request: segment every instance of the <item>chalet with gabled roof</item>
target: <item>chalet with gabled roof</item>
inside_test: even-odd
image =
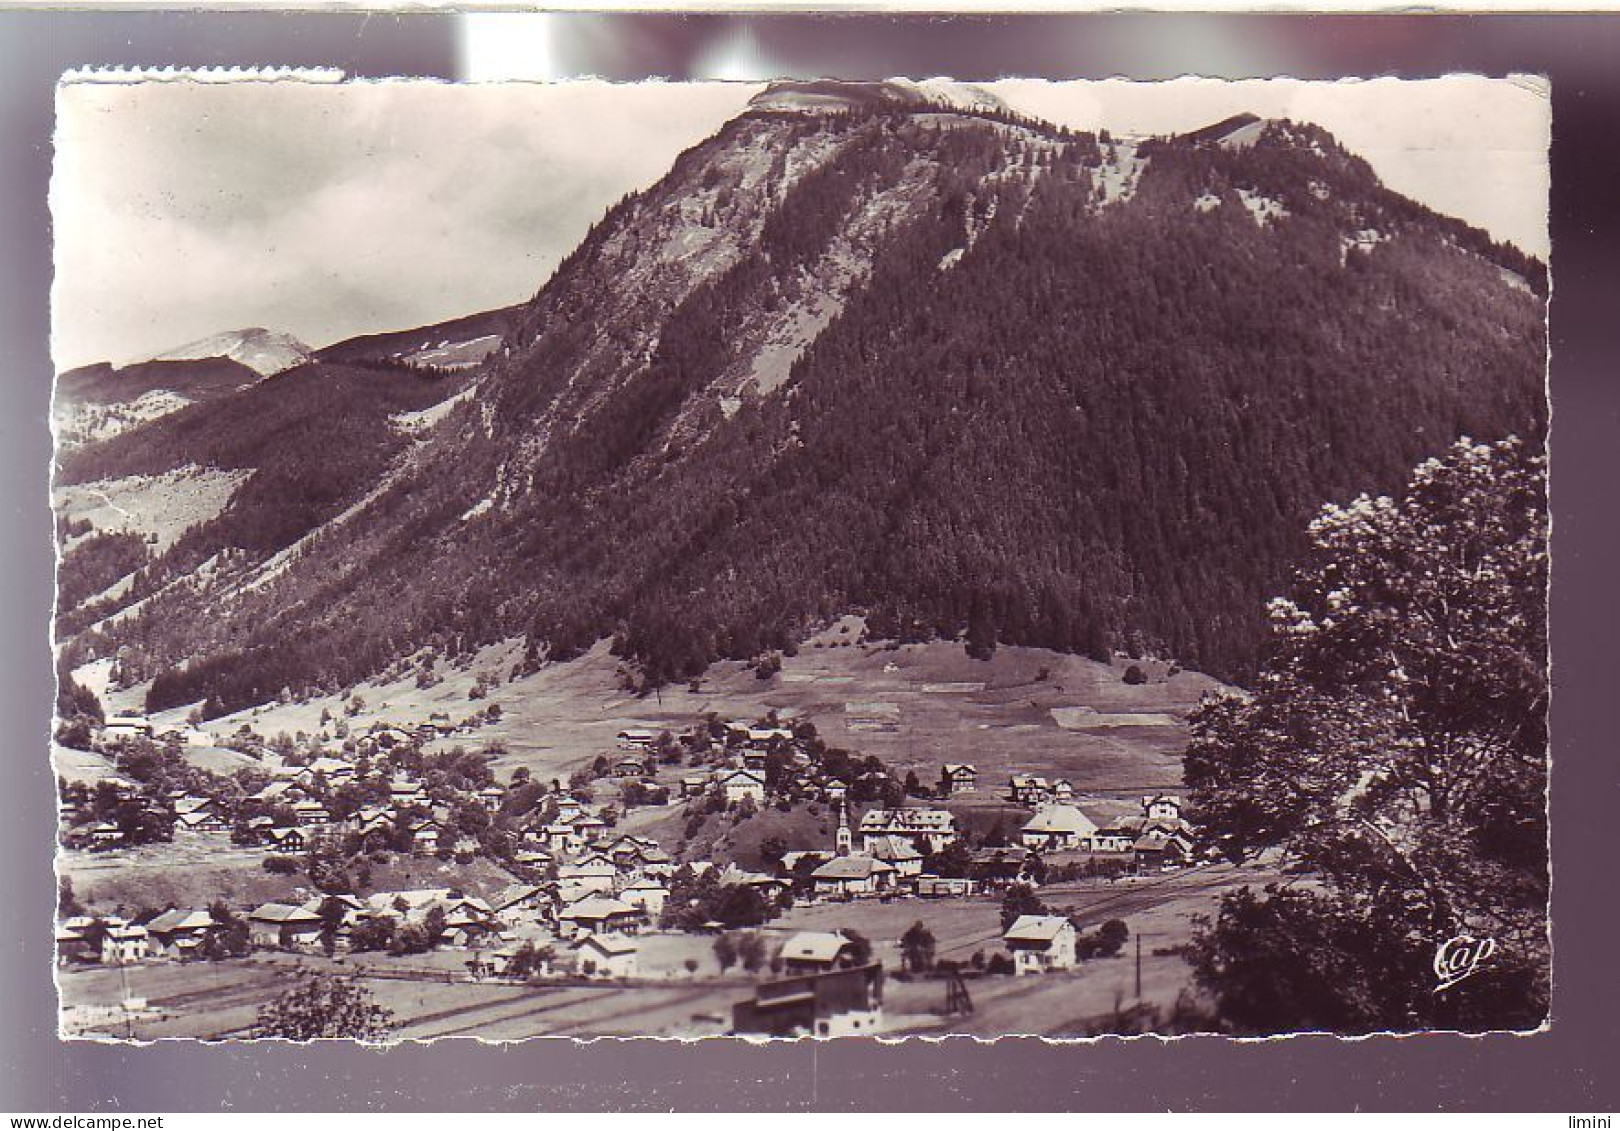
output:
[[[209,934],[218,929],[218,924],[207,910],[190,910],[174,909],[165,912],[144,924],[151,940],[152,953],[160,956],[185,959],[199,956]]]
[[[131,924],[116,924],[108,927],[102,939],[101,960],[104,964],[122,964],[142,961],[152,956],[151,941],[147,927]]]
[[[1142,803],[1144,814],[1148,821],[1180,822],[1182,818],[1183,803],[1180,797],[1166,794],[1157,794],[1144,797]]]
[[[433,855],[448,845],[450,832],[437,818],[429,817],[411,822],[408,828],[412,853],[419,855]]]
[[[355,775],[355,767],[347,761],[330,757],[318,757],[300,769],[295,779],[298,783],[308,787],[314,786],[317,782],[324,781],[329,788],[339,787],[353,780]]]
[[[1036,775],[1015,775],[1011,778],[1008,797],[1015,803],[1033,808],[1051,801],[1051,787],[1044,777]]]
[[[294,817],[300,826],[307,827],[321,827],[331,823],[331,814],[320,801],[308,800],[297,802],[292,808]]]
[[[650,922],[657,923],[661,917],[670,893],[669,887],[662,882],[652,879],[642,879],[631,882],[618,892],[618,898],[623,902],[640,910]]]
[[[620,873],[618,866],[610,859],[596,854],[578,861],[560,866],[557,871],[557,879],[559,883],[595,892],[604,893],[611,891]]]
[[[1130,851],[1139,835],[1135,830],[1112,825],[1101,829],[1092,834],[1090,846],[1093,852],[1104,853],[1125,853]]]
[[[923,855],[907,837],[889,835],[869,838],[866,844],[868,854],[894,868],[897,881],[902,882],[915,878],[922,873]]]
[[[816,896],[830,898],[862,898],[886,894],[894,889],[896,880],[895,869],[890,865],[871,856],[858,854],[835,857],[815,869],[811,875]]]
[[[489,902],[492,909],[497,916],[521,913],[544,915],[551,911],[551,899],[545,888],[540,885],[520,883],[509,885],[497,892]]]
[[[305,830],[294,826],[273,826],[266,831],[267,843],[272,852],[291,855],[307,851],[311,842],[311,837]]]
[[[1040,809],[1020,830],[1020,841],[1025,848],[1039,852],[1082,850],[1090,846],[1092,837],[1097,831],[1096,826],[1084,812],[1072,805],[1052,804]]]
[[[150,721],[143,716],[131,715],[116,715],[106,719],[100,731],[103,741],[112,742],[128,739],[152,738],[153,726]]]
[[[1193,849],[1192,842],[1179,832],[1167,832],[1155,829],[1142,834],[1131,846],[1131,851],[1138,868],[1173,867],[1184,865],[1190,860]]]
[[[176,814],[174,828],[177,833],[214,833],[229,832],[230,824],[210,801],[205,805],[192,808]]]
[[[737,803],[750,798],[756,806],[763,805],[765,798],[765,782],[763,774],[753,770],[738,768],[723,776],[719,782],[728,803]]]
[[[604,833],[608,828],[607,822],[596,816],[589,814],[582,814],[572,822],[572,826],[578,835],[588,844]]]
[[[756,890],[767,903],[776,899],[788,886],[787,882],[778,877],[764,873],[745,870],[733,864],[728,864],[717,879],[720,886],[747,886]]]
[[[648,917],[642,909],[618,899],[593,895],[580,899],[561,908],[557,916],[558,930],[563,937],[578,938],[588,934],[635,933]]]
[[[585,846],[585,836],[570,823],[555,822],[541,828],[538,832],[540,840],[550,852],[562,854],[577,852]]]
[[[851,940],[841,932],[799,931],[789,937],[783,944],[779,954],[785,972],[790,975],[824,972],[838,968],[845,968],[855,965],[855,949]]]
[[[318,944],[325,925],[319,915],[301,906],[268,901],[248,913],[247,919],[251,941],[256,945],[270,948],[303,950],[312,948]]]
[[[606,979],[635,977],[638,971],[638,947],[634,942],[619,935],[608,933],[590,933],[579,938],[572,946],[575,970],[581,977]]]
[[[90,826],[88,833],[88,839],[93,848],[109,848],[122,844],[125,839],[124,831],[117,825],[110,822],[103,821]]]
[[[899,837],[909,840],[918,851],[925,854],[937,854],[958,837],[956,817],[947,810],[935,808],[871,809],[863,815],[858,828],[865,850],[870,852],[872,845],[881,837]]]
[[[970,764],[957,764],[947,763],[942,766],[938,790],[938,795],[943,798],[974,790],[977,782],[977,769]]]
[[[1004,933],[1003,941],[1012,956],[1017,974],[1032,974],[1071,968],[1076,965],[1078,935],[1071,921],[1065,916],[1041,915],[1020,915]]]

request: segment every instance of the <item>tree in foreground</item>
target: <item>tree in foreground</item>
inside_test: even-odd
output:
[[[260,1008],[253,1034],[255,1038],[281,1038],[298,1041],[326,1038],[346,1038],[371,1043],[386,1041],[392,1034],[392,1013],[374,1001],[370,992],[356,980],[317,974],[306,977],[300,984]]]
[[[1534,1028],[1546,1017],[1548,1001],[1546,762],[1547,720],[1546,635],[1547,537],[1544,463],[1513,439],[1493,444],[1462,442],[1418,468],[1402,499],[1367,499],[1325,509],[1310,529],[1312,551],[1297,578],[1295,596],[1271,603],[1273,651],[1251,696],[1212,696],[1197,711],[1184,767],[1198,823],[1228,857],[1237,860],[1267,853],[1298,864],[1299,879],[1227,896],[1188,954],[1197,978],[1217,1002],[1223,1026],[1238,1032]],[[1436,949],[1458,934],[1493,939],[1495,950],[1473,975],[1437,992]]]

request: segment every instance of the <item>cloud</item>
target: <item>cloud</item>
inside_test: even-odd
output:
[[[614,87],[604,83],[470,85],[395,82],[346,84],[85,84],[64,87],[59,97],[56,165],[51,197],[55,241],[53,351],[59,366],[139,359],[222,329],[256,324],[290,332],[317,346],[362,332],[407,327],[519,301],[535,293],[558,262],[615,200],[660,178],[675,157],[737,113],[756,88],[732,85]]]

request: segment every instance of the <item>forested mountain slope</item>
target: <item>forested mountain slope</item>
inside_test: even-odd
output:
[[[149,607],[194,609],[211,597],[258,586],[293,546],[331,523],[378,486],[417,441],[413,424],[462,387],[455,377],[419,373],[403,366],[355,366],[310,363],[256,382],[233,394],[190,404],[97,443],[61,453],[55,486],[62,550],[58,570],[58,637],[71,638],[112,616],[129,623],[109,624],[75,642],[74,651],[107,647],[110,640],[138,642],[170,625],[173,613],[149,620],[126,612]],[[160,539],[139,507],[117,502],[110,520],[92,532],[75,523],[67,500],[86,495],[116,500],[142,496],[151,485],[166,485],[171,504],[184,510],[184,494],[206,495],[222,473],[238,484],[196,523]]]
[[[1368,167],[1315,127],[1249,122],[1241,146],[1210,136],[1129,143],[1067,133],[988,107],[821,97],[808,106],[771,98],[680,158],[664,181],[614,207],[530,304],[511,316],[502,344],[404,450],[383,452],[389,467],[333,531],[313,530],[272,576],[234,574],[164,592],[114,631],[76,643],[81,658],[123,645],[127,680],[155,676],[154,708],[213,697],[216,709],[253,703],[286,686],[341,686],[425,645],[451,651],[527,634],[534,659],[568,657],[608,634],[653,684],[698,673],[710,660],[784,647],[821,619],[860,609],[880,636],[965,635],[974,651],[1004,641],[1095,653],[1142,646],[1223,677],[1241,678],[1257,658],[1264,599],[1278,590],[1320,503],[1390,487],[1459,435],[1542,434],[1545,278],[1538,263],[1382,188]]]

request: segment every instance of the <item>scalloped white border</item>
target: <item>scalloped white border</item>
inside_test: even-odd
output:
[[[749,1046],[866,1042],[885,1046],[961,1044],[994,1045],[1005,1040],[1034,1041],[1051,1046],[1099,1045],[1105,1042],[1140,1043],[1220,1042],[1242,1045],[1261,1045],[1323,1038],[1337,1042],[1410,1041],[1425,1038],[1458,1038],[1473,1043],[1502,1038],[1532,1038],[1552,1031],[1556,1006],[1557,964],[1553,917],[1552,797],[1553,751],[1550,707],[1545,798],[1548,812],[1549,883],[1548,904],[1549,979],[1554,989],[1546,1016],[1534,1028],[1464,1031],[1453,1029],[1385,1030],[1351,1034],[1309,1029],[1257,1036],[1202,1032],[1169,1034],[1155,1032],[1077,1036],[1014,1032],[985,1035],[960,1032],[781,1037],[733,1034],[691,1036],[642,1034],[588,1035],[549,1033],[494,1039],[471,1032],[428,1037],[390,1037],[376,1042],[334,1037],[297,1041],[282,1038],[171,1036],[140,1038],[97,1032],[68,1032],[64,1027],[61,971],[53,941],[52,981],[57,993],[56,1038],[61,1043],[142,1048],[167,1045],[292,1046],[347,1045],[382,1054],[401,1048],[452,1042],[498,1048],[540,1042],[569,1043],[577,1046],[636,1042],[681,1045],[720,1041]],[[61,75],[59,85],[74,83],[131,84],[149,82],[281,82],[482,85],[537,83],[556,86],[611,81],[588,75],[561,77],[504,77],[458,82],[422,76],[348,77],[341,69],[274,66],[178,68],[109,65],[72,68]],[[799,0],[710,0],[713,11],[814,11],[816,7],[828,9],[919,11],[1014,11],[1149,10],[1127,6],[1107,10],[1108,0],[982,0],[977,4],[960,0],[825,0],[808,7]],[[1232,79],[1186,73],[1172,79],[1074,79],[1076,83],[1126,81],[1144,85],[1294,81],[1319,85],[1435,81],[1430,79],[1346,76],[1336,79],[1297,79],[1284,75]],[[1270,5],[1245,6],[1238,0],[1154,0],[1156,10],[1378,10],[1353,0],[1309,5],[1298,0],[1274,0]],[[1543,307],[1547,341],[1543,383],[1548,412],[1548,539],[1551,546],[1553,511],[1551,504],[1553,419],[1551,318],[1553,293],[1552,256],[1547,254],[1549,292]],[[574,10],[687,10],[680,0],[574,0]],[[1430,0],[1430,10],[1535,10],[1535,0]],[[214,7],[321,7],[341,9],[367,0],[215,0]],[[1443,77],[1494,77],[1552,99],[1549,76],[1517,71],[1501,76],[1454,70]],[[393,0],[389,9],[448,7],[459,0]],[[546,14],[546,9],[495,0],[485,11]],[[1609,0],[1561,0],[1564,12],[1608,8]],[[149,0],[77,0],[93,7],[143,7]],[[60,879],[61,845],[53,845],[53,877]],[[692,79],[680,83],[759,82],[753,79]],[[615,85],[670,81],[652,76]],[[57,646],[54,615],[49,629],[53,654]],[[296,960],[287,964],[289,973],[309,968]],[[1553,574],[1550,568],[1546,589],[1550,607]],[[1549,689],[1555,672],[1548,647]],[[45,0],[42,7],[64,6]],[[57,438],[53,416],[53,449]]]
[[[79,67],[68,70],[61,76],[60,83],[89,83],[130,84],[152,82],[186,82],[209,83],[289,81],[338,84],[345,80],[345,72],[336,68],[305,68],[281,66],[246,67],[236,66],[189,68],[107,65]]]

